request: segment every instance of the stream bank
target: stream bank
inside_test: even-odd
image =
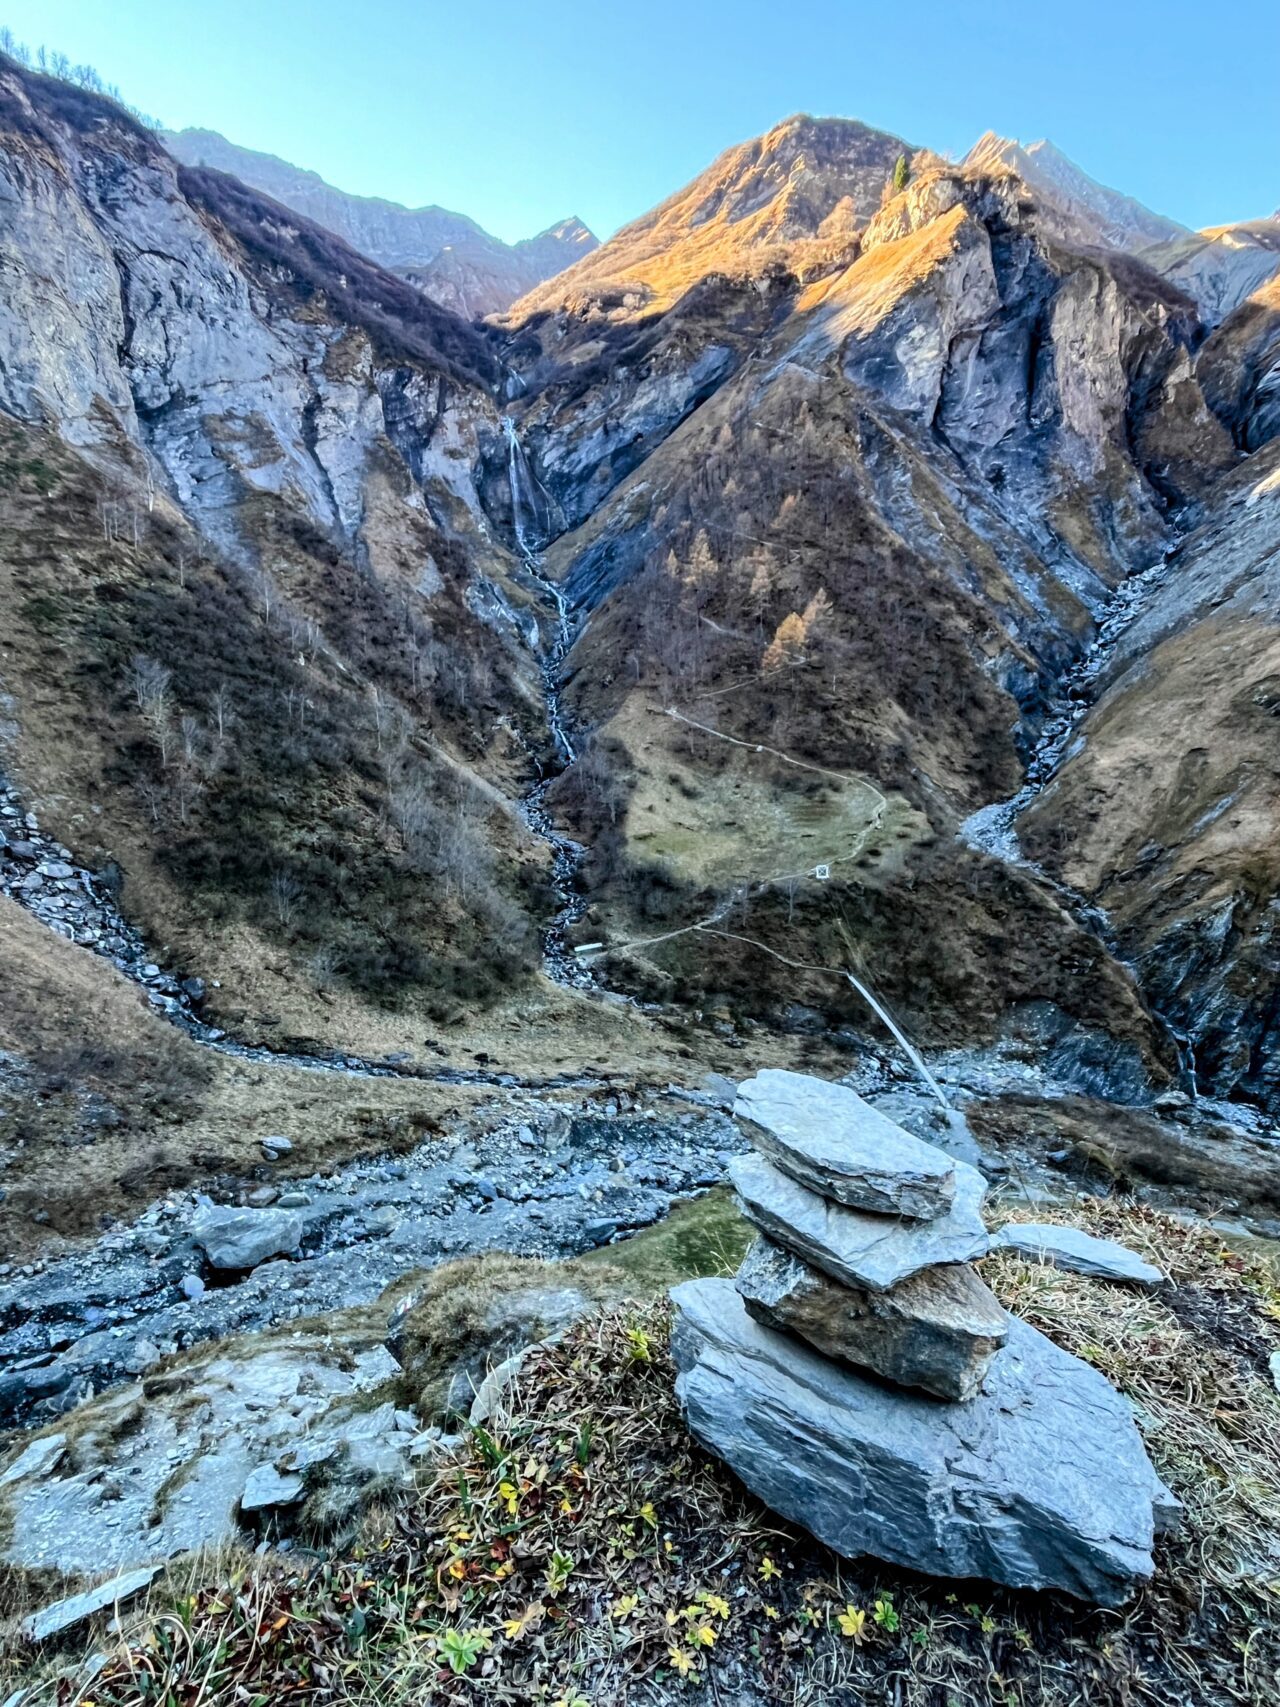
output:
[[[296,1260],[278,1256],[241,1271],[218,1268],[196,1242],[200,1216],[214,1206],[202,1192],[173,1193],[83,1250],[0,1278],[0,1426],[47,1422],[89,1395],[204,1340],[249,1333],[374,1300],[399,1278],[457,1256],[491,1251],[554,1258],[578,1255],[661,1219],[676,1201],[717,1183],[742,1140],[711,1094],[657,1092],[624,1108],[616,1098],[580,1101],[568,1107],[519,1091],[462,1123],[448,1140],[430,1139],[402,1157],[370,1159],[242,1194],[248,1217],[285,1224],[284,1248],[296,1237]]]

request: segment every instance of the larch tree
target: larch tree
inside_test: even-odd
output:
[[[804,616],[794,611],[786,616],[778,626],[772,639],[761,660],[762,673],[768,673],[795,662],[803,655],[807,640],[807,633]]]

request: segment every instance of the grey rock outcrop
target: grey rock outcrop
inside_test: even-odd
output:
[[[915,1138],[844,1085],[785,1070],[765,1069],[739,1087],[734,1113],[755,1126],[751,1136],[759,1149],[782,1171],[805,1186],[850,1207],[878,1214],[932,1220],[950,1210],[956,1191],[955,1167],[951,1159],[933,1146]]]
[[[948,1213],[930,1222],[912,1222],[846,1208],[787,1177],[762,1156],[735,1160],[728,1172],[749,1219],[772,1239],[792,1250],[848,1287],[884,1290],[935,1264],[966,1262],[984,1255],[990,1245],[980,1210],[987,1183],[975,1169],[956,1163],[956,1195]]]
[[[241,1514],[250,1514],[295,1504],[302,1499],[305,1491],[305,1482],[301,1473],[288,1473],[278,1470],[273,1463],[254,1468],[247,1480],[239,1502]]]
[[[366,1485],[406,1471],[418,1421],[372,1396],[400,1373],[395,1362],[365,1327],[343,1330],[290,1327],[184,1356],[165,1372],[91,1398],[78,1408],[63,1457],[41,1464],[33,1455],[0,1491],[0,1549],[6,1562],[35,1571],[82,1573],[128,1570],[184,1552],[217,1547],[243,1536],[243,1520],[273,1510],[323,1517],[337,1499],[348,1506]]]
[[[47,1474],[56,1468],[67,1452],[67,1440],[65,1434],[58,1433],[32,1440],[0,1476],[0,1488]]]
[[[1126,1283],[1149,1289],[1159,1286],[1166,1279],[1161,1270],[1117,1242],[1096,1237],[1074,1227],[1045,1223],[1010,1223],[992,1236],[993,1248],[1006,1249],[1062,1269],[1097,1278]]]
[[[251,252],[230,237],[212,175],[182,171],[156,140],[117,108],[86,102],[81,119],[42,103],[37,85],[16,66],[0,68],[5,102],[23,116],[33,147],[7,147],[0,159],[0,196],[8,211],[0,237],[0,256],[11,284],[0,304],[0,405],[23,420],[53,420],[72,445],[115,445],[122,435],[153,455],[159,480],[196,523],[223,547],[243,548],[236,508],[248,493],[284,495],[325,531],[354,542],[376,505],[370,483],[375,469],[399,458],[415,504],[477,507],[471,468],[478,455],[477,426],[496,430],[497,410],[485,387],[446,376],[450,361],[388,361],[370,336],[336,317],[300,312],[283,297],[269,304]],[[441,341],[495,373],[474,332],[445,311],[421,302]],[[373,266],[350,250],[341,252],[338,272]],[[272,204],[257,200],[258,230],[272,224]]]
[[[877,1383],[752,1320],[731,1281],[701,1280],[675,1287],[677,1392],[694,1437],[726,1461],[757,1497],[846,1557],[869,1555],[945,1578],[980,1577],[1014,1586],[1059,1589],[1089,1603],[1118,1605],[1151,1573],[1156,1502],[1164,1508],[1169,1497],[1152,1470],[1127,1403],[1102,1376],[1016,1318],[977,1398],[953,1407]]]
[[[888,1291],[847,1288],[762,1237],[750,1248],[735,1282],[750,1315],[767,1326],[795,1333],[825,1355],[868,1369],[901,1386],[922,1389],[946,1400],[968,1400],[978,1390],[995,1353],[1008,1339],[1008,1316],[973,1269],[958,1263],[921,1271]]]
[[[194,1219],[191,1228],[192,1239],[204,1250],[213,1268],[230,1271],[250,1270],[270,1257],[295,1254],[299,1249],[305,1225],[302,1217],[292,1212],[273,1209],[242,1209],[230,1207],[216,1207],[204,1211]]]

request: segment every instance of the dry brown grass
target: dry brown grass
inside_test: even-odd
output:
[[[325,1702],[656,1702],[702,1684],[711,1701],[892,1704],[896,1707],[1081,1707],[1270,1706],[1279,1654],[1280,1404],[1258,1360],[1277,1342],[1277,1296],[1269,1269],[1229,1252],[1209,1233],[1129,1205],[1084,1203],[1072,1218],[1160,1257],[1173,1283],[1155,1298],[1001,1256],[986,1265],[997,1291],[1050,1335],[1100,1366],[1132,1396],[1155,1462],[1188,1508],[1183,1534],[1159,1544],[1156,1577],[1125,1609],[1096,1613],[1059,1598],[928,1581],[872,1563],[843,1563],[775,1520],[687,1439],[674,1402],[663,1303],[597,1314],[529,1362],[492,1432],[479,1430],[402,1506],[371,1521],[363,1544],[338,1561],[241,1560],[234,1570],[177,1579],[130,1620],[87,1693],[101,1707],[146,1703]],[[75,1697],[72,1656],[47,1669],[28,1702]]]

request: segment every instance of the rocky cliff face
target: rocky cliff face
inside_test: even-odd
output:
[[[1206,325],[1216,327],[1252,295],[1261,290],[1280,273],[1280,221],[1275,218],[1212,229],[1146,252],[1145,258],[1176,286],[1196,300]]]
[[[1208,399],[1245,450],[1254,450],[1280,434],[1280,276],[1272,278],[1241,303],[1207,341],[1198,359],[1198,370]]]
[[[226,172],[332,232],[370,259],[407,277],[429,297],[469,319],[505,310],[514,299],[565,269],[597,245],[592,232],[572,217],[514,245],[505,244],[465,216],[434,206],[411,209],[379,198],[352,195],[327,184],[318,174],[292,166],[274,156],[235,146],[216,132],[192,129],[162,134],[166,148],[182,164]]]
[[[1037,197],[1050,206],[1076,240],[1137,253],[1154,245],[1189,235],[1186,227],[1149,209],[1135,199],[1095,181],[1045,138],[1027,145],[988,131],[974,144],[963,163],[980,171],[1007,170],[1020,178]]]
[[[1096,182],[1046,140],[1025,146],[987,131],[965,157],[965,164],[977,170],[1009,172],[1024,184],[1037,203],[1042,221],[1072,247],[1107,247],[1138,256],[1195,304],[1206,325],[1215,326],[1280,269],[1280,228],[1275,219],[1243,222],[1195,232],[1149,209],[1135,199]]]
[[[1164,1012],[1187,1034],[1201,1092],[1224,1096],[1240,1091],[1274,1106],[1280,1073],[1277,995],[1280,988],[1280,873],[1275,854],[1280,696],[1280,460],[1274,441],[1231,476],[1203,522],[1180,547],[1164,585],[1119,643],[1101,693],[1059,774],[1020,821],[1026,851],[1105,910],[1122,950]]]
[[[271,1027],[295,1036],[323,1034],[334,992],[360,1009],[409,996],[411,1005],[493,998],[509,976],[476,978],[482,914],[501,919],[488,965],[525,976],[535,944],[526,909],[537,886],[537,853],[507,796],[525,764],[512,732],[529,723],[537,679],[503,585],[511,559],[485,537],[473,481],[483,442],[499,439],[500,364],[474,329],[322,231],[220,174],[179,168],[157,142],[108,102],[7,65],[0,69],[0,195],[5,199],[4,266],[12,284],[0,310],[0,407],[4,412],[5,670],[17,736],[4,761],[88,864],[113,859],[123,872],[127,907],[157,942],[179,942],[210,990],[236,984]]]

